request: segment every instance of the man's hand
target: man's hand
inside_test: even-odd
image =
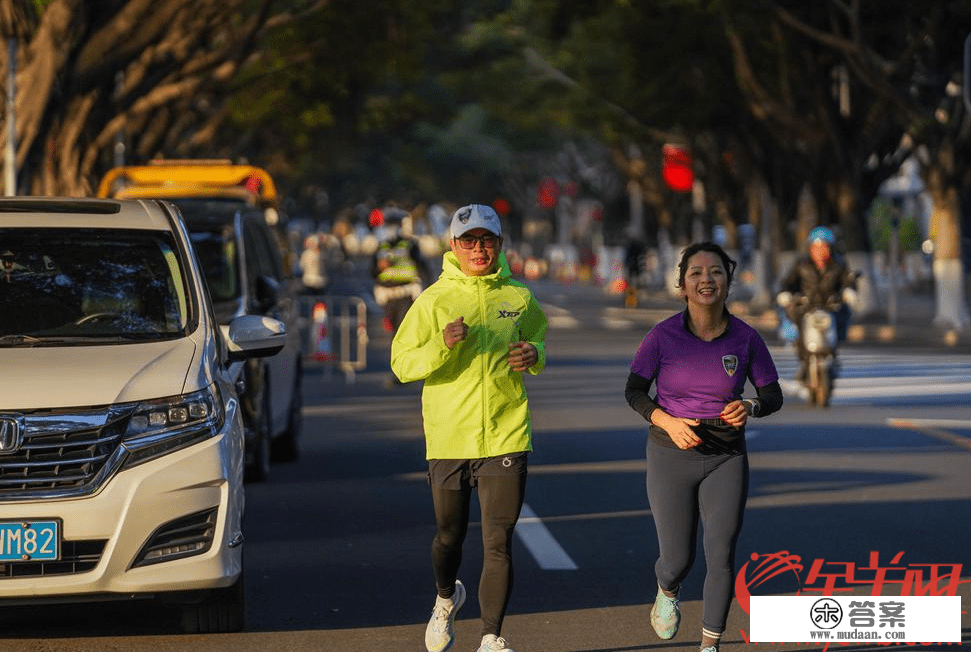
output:
[[[524,372],[538,362],[538,352],[535,346],[528,342],[519,341],[510,343],[508,361],[509,366],[513,371]]]
[[[444,343],[451,350],[457,343],[466,339],[468,335],[468,327],[464,322],[464,316],[460,316],[455,320],[447,324],[443,330]]]

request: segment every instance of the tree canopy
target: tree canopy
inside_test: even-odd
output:
[[[244,158],[269,168],[298,204],[326,191],[337,205],[386,199],[413,201],[507,196],[520,217],[535,211],[535,186],[544,178],[557,178],[610,205],[624,206],[624,188],[637,183],[658,226],[676,228],[675,212],[685,204],[660,183],[660,145],[672,141],[689,146],[706,189],[710,223],[756,221],[755,196],[765,188],[782,218],[775,235],[781,246],[799,240],[799,207],[808,195],[818,209],[811,219],[839,225],[853,248],[870,246],[861,219],[879,184],[907,155],[921,155],[942,203],[951,200],[969,172],[967,112],[961,103],[963,28],[971,14],[970,0],[915,3],[904,0],[666,0],[430,0],[416,4],[402,0],[37,0],[0,0],[0,28],[19,39],[16,106],[18,183],[22,193],[75,195],[90,193],[102,173],[122,158],[132,164],[160,157]]]

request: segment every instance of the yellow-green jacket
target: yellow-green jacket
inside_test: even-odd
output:
[[[545,366],[545,339],[547,319],[529,289],[511,277],[504,254],[500,254],[499,270],[493,274],[479,277],[464,275],[453,252],[445,252],[441,277],[418,297],[406,315],[392,343],[391,368],[402,382],[423,380],[422,411],[428,459],[475,459],[531,450],[531,423],[522,373],[513,371],[508,366],[508,343],[527,340],[537,348],[538,362],[527,371],[537,375]],[[461,316],[469,329],[467,338],[448,350],[443,335],[444,326]]]

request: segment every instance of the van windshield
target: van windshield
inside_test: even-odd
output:
[[[33,346],[154,340],[183,336],[191,319],[192,304],[187,289],[187,277],[171,234],[156,231],[89,229],[6,229],[0,229],[0,346]]]

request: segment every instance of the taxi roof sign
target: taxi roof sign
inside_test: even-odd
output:
[[[261,207],[276,206],[278,199],[276,188],[271,176],[263,168],[247,165],[238,165],[224,159],[153,160],[146,165],[117,167],[108,171],[101,180],[97,192],[97,197],[128,198],[175,198],[204,197],[238,199]]]

